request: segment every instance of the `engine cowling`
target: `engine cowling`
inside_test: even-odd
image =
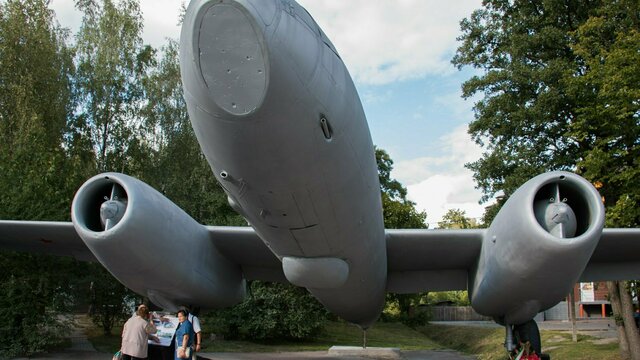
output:
[[[103,173],[86,181],[75,195],[72,206],[72,221],[77,232],[101,264],[126,286],[141,295],[146,296],[154,303],[168,310],[175,311],[179,305],[189,305],[210,308],[229,306],[243,300],[245,293],[245,282],[239,267],[221,255],[211,240],[207,229],[192,218],[176,205],[150,186],[132,177],[117,173]]]
[[[537,176],[524,184],[509,198],[486,232],[480,256],[469,287],[472,306],[481,314],[494,317],[498,322],[506,324],[521,324],[533,318],[537,313],[553,306],[567,296],[584,270],[600,238],[604,224],[604,208],[599,193],[590,183],[576,174],[565,172],[551,172]]]

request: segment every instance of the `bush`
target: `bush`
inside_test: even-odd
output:
[[[0,280],[0,337],[0,359],[32,355],[60,345],[68,334],[70,327],[70,319],[61,315],[70,309],[72,303],[71,294],[73,290],[69,281],[62,274],[61,269],[69,268],[71,260],[38,255],[6,252],[1,252],[0,257],[0,270],[4,275]]]
[[[285,284],[265,283],[254,281],[249,286],[249,294],[243,302],[231,308],[211,312],[205,315],[207,331],[222,335],[228,339],[273,340],[271,339],[303,340],[313,337],[322,331],[325,324],[327,313],[323,306],[304,289]]]
[[[409,327],[414,328],[427,324],[431,317],[431,312],[429,307],[424,305],[422,302],[427,297],[427,293],[415,294],[401,294],[387,293],[385,307],[381,315],[380,320],[384,322],[400,322]]]
[[[88,275],[84,281],[90,282],[89,290],[90,306],[89,314],[94,324],[102,328],[104,335],[111,335],[113,328],[124,323],[124,321],[131,317],[135,309],[135,305],[141,302],[134,293],[119,282],[104,268],[98,264],[90,264]]]
[[[419,307],[409,315],[405,314],[401,314],[398,319],[402,323],[407,326],[414,329],[418,327],[423,326],[427,324],[431,317],[430,310],[428,307]]]

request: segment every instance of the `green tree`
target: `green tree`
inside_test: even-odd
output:
[[[73,164],[68,161],[66,151],[71,151],[66,139],[68,124],[74,107],[72,84],[73,70],[72,53],[67,41],[67,33],[57,25],[46,0],[8,0],[0,3],[0,218],[22,220],[67,220],[69,204],[75,190]],[[26,254],[0,252],[0,271],[3,275],[0,281],[0,339],[9,339],[0,344],[0,359],[33,354],[58,343],[66,334],[67,323],[61,315],[72,305],[74,286],[65,276],[77,265],[73,260]]]
[[[445,214],[442,219],[442,221],[438,222],[438,227],[444,229],[468,229],[476,227],[475,220],[467,217],[465,211],[458,209],[449,209]]]
[[[110,0],[76,0],[76,6],[84,14],[76,45],[77,81],[80,103],[79,126],[81,131],[89,137],[95,153],[98,171],[118,171],[131,173],[130,168],[136,168],[131,162],[144,156],[145,145],[142,138],[139,112],[144,97],[140,79],[152,63],[154,52],[150,46],[144,46],[141,37],[143,24],[138,2],[134,0],[121,0],[117,2]]]
[[[67,128],[67,122],[73,110],[72,83],[73,69],[71,51],[66,43],[67,33],[55,25],[53,15],[46,1],[36,0],[23,1],[11,0],[0,4],[0,186],[0,217],[4,219],[55,220],[68,219],[68,205],[75,189],[71,189],[64,176],[60,176],[59,170],[67,167],[63,145]]]
[[[580,75],[566,80],[570,94],[576,98],[576,120],[571,124],[570,136],[586,142],[589,148],[580,159],[577,165],[583,176],[597,184],[602,195],[607,209],[606,225],[610,227],[637,227],[640,222],[640,191],[637,186],[637,177],[640,173],[640,69],[640,20],[640,4],[636,1],[604,2],[597,12],[574,32],[575,41],[572,48],[580,60]],[[621,282],[609,288],[610,298],[619,300],[618,311],[614,316],[623,322],[619,325],[625,329],[626,341],[620,340],[621,353],[626,354],[625,343],[629,348],[629,353],[633,359],[640,359],[640,341],[632,315],[633,311],[630,290],[635,287],[628,282]]]
[[[415,203],[406,198],[407,191],[400,182],[390,176],[393,168],[393,161],[385,150],[376,147],[375,153],[381,190],[385,228],[390,229],[415,228],[427,228],[426,219],[426,211],[419,212],[415,207]]]
[[[147,101],[141,112],[145,123],[145,128],[155,130],[145,135],[152,147],[148,161],[138,161],[142,166],[140,173],[142,179],[160,191],[201,223],[219,225],[246,225],[246,221],[229,206],[226,195],[213,176],[209,165],[203,155],[188,117],[180,75],[178,49],[178,43],[171,39],[161,52],[162,56],[157,65],[143,77],[143,86]]]
[[[599,191],[604,197],[608,212],[607,225],[619,227],[637,227],[640,219],[640,209],[637,205],[640,195],[636,180],[640,174],[640,59],[638,51],[640,47],[640,6],[637,1],[610,1],[602,6],[572,34],[574,39],[572,49],[579,60],[577,68],[579,76],[568,77],[565,81],[568,92],[575,100],[576,117],[570,124],[568,136],[571,140],[584,143],[585,147],[578,158],[577,167],[584,177],[599,184]]]
[[[236,339],[266,340],[271,339],[288,339],[297,340],[310,338],[320,333],[324,328],[327,312],[321,304],[304,289],[285,284],[254,281],[249,284],[249,295],[245,301],[234,307],[221,310],[209,315],[206,322],[213,332],[221,334],[228,338]]]
[[[95,324],[102,328],[104,335],[111,335],[113,327],[120,323],[131,316],[133,305],[141,302],[138,296],[114,279],[112,275],[104,268],[99,264],[93,263],[88,265],[88,270],[83,278],[83,282],[89,284],[83,288],[89,291],[88,297],[90,301],[90,309],[89,314]]]
[[[12,358],[20,356],[27,356],[43,351],[52,346],[59,345],[68,334],[69,325],[71,319],[65,315],[70,310],[74,303],[74,294],[77,290],[73,281],[69,281],[68,274],[74,273],[73,268],[79,266],[74,260],[22,253],[3,253],[0,257],[0,270],[4,275],[0,283],[2,287],[0,294],[0,337],[10,341],[3,341],[0,345],[0,358]]]
[[[470,302],[468,296],[468,291],[446,291],[444,292],[432,292],[428,294],[428,303],[431,304],[437,304],[437,303],[450,301],[457,306],[470,306]]]
[[[485,0],[482,7],[461,23],[462,44],[452,62],[459,67],[473,66],[483,73],[464,82],[463,93],[466,98],[481,92],[484,96],[475,106],[476,119],[470,124],[470,133],[486,150],[481,159],[468,165],[485,195],[485,200],[498,191],[504,191],[506,198],[528,178],[544,171],[563,169],[577,172],[593,183],[599,185],[607,211],[606,226],[626,227],[639,225],[640,212],[637,205],[640,195],[636,179],[639,171],[640,100],[640,54],[637,50],[640,45],[640,6],[636,0],[580,0],[544,2]],[[634,356],[640,357],[640,341],[635,331],[626,333]],[[618,298],[626,299],[626,287],[623,283]],[[629,318],[630,307],[626,307],[623,318]]]
[[[452,61],[457,67],[472,66],[482,71],[481,75],[474,76],[463,84],[463,97],[468,98],[477,93],[485,94],[474,106],[476,118],[470,125],[469,132],[480,145],[484,145],[486,150],[481,159],[467,165],[474,173],[474,177],[479,187],[485,192],[485,201],[498,191],[503,191],[507,197],[529,178],[548,170],[572,170],[579,159],[579,151],[589,146],[578,139],[567,141],[566,135],[576,114],[575,101],[568,93],[562,81],[576,72],[576,57],[571,48],[571,33],[593,13],[599,2],[584,0],[531,2],[519,1],[488,0],[483,3],[483,7],[461,22],[462,35],[458,38],[462,43]]]
[[[132,0],[78,0],[75,5],[83,14],[82,25],[77,35],[76,52],[77,73],[76,80],[80,109],[74,128],[75,140],[92,149],[95,168],[88,172],[118,171],[144,178],[144,171],[152,150],[146,140],[153,129],[144,129],[140,115],[145,98],[141,79],[154,64],[155,51],[149,46],[144,46],[141,37],[143,23],[138,1]],[[103,268],[91,268],[84,283],[91,283],[93,311],[91,315],[95,323],[102,327],[105,334],[109,334],[112,327],[130,315],[130,307],[127,300],[133,295]]]

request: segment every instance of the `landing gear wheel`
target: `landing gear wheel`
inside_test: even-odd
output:
[[[547,354],[542,354],[541,349],[541,342],[539,329],[536,322],[532,319],[522,324],[513,326],[513,330],[516,343],[529,341],[533,350],[539,355],[541,359],[551,359]]]

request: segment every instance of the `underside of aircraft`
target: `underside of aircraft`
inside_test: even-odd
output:
[[[362,105],[351,78],[335,47],[304,8],[293,1],[235,0],[192,0],[185,16],[180,43],[181,76],[190,119],[203,152],[233,209],[244,217],[251,227],[202,226],[151,186],[121,173],[102,173],[88,180],[77,192],[71,208],[72,222],[0,221],[0,248],[68,256],[87,261],[98,261],[127,287],[169,311],[187,304],[205,309],[230,306],[244,299],[246,280],[287,282],[305,288],[331,312],[366,329],[376,321],[382,311],[386,292],[413,293],[428,291],[468,290],[472,308],[506,326],[506,348],[513,348],[513,327],[534,337],[540,334],[530,326],[534,316],[563,300],[577,281],[640,279],[640,231],[636,229],[604,229],[604,209],[600,195],[588,181],[570,172],[547,172],[527,181],[510,197],[488,229],[458,230],[384,230],[381,198],[374,149]],[[160,267],[164,258],[177,256],[191,260]]]

